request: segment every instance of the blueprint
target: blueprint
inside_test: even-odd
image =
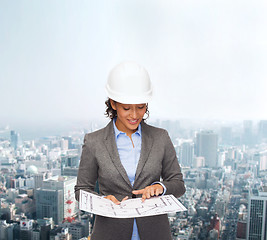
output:
[[[80,191],[80,197],[79,206],[80,210],[86,211],[94,214],[103,216],[107,217],[118,218],[134,218],[148,216],[158,215],[162,214],[178,212],[187,210],[181,203],[180,201],[176,199],[173,195],[168,195],[153,197],[142,202],[141,198],[129,199],[124,201],[119,205],[114,204],[113,202],[100,196],[81,190]]]

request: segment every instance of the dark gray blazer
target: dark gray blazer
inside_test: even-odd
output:
[[[114,195],[120,201],[126,196],[132,197],[132,191],[142,189],[156,181],[161,181],[166,187],[166,194],[172,194],[178,198],[185,193],[185,188],[183,178],[173,145],[166,130],[158,128],[148,125],[142,121],[141,123],[142,131],[142,139],[140,159],[138,163],[134,185],[132,186],[129,180],[126,172],[120,160],[115,139],[114,130],[112,120],[104,129],[85,135],[83,147],[75,191],[75,197],[79,201],[79,190],[83,190],[97,194],[94,190],[96,182],[98,179],[100,196]],[[124,219],[119,219],[96,216],[91,240],[130,240],[131,238],[134,218]],[[171,239],[170,229],[167,214],[164,215],[136,218],[140,240],[167,240]]]

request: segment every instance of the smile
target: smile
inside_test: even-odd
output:
[[[129,123],[134,125],[135,124],[139,123],[138,122],[138,119],[134,120],[128,120]]]

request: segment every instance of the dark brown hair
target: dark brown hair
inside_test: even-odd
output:
[[[117,117],[117,111],[113,109],[110,102],[110,98],[108,98],[105,102],[106,106],[106,110],[105,113],[106,117],[108,117],[113,120],[113,119]],[[147,114],[147,117],[142,120],[147,120],[149,116],[148,104],[146,104],[146,110],[145,114]],[[117,102],[113,100],[115,103]]]

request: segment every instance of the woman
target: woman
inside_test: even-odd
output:
[[[106,113],[111,119],[110,123],[103,129],[85,135],[83,147],[75,191],[76,199],[79,200],[79,190],[83,190],[97,194],[94,190],[97,180],[99,184],[99,195],[103,196],[117,204],[129,198],[142,197],[143,200],[162,194],[173,194],[176,198],[184,194],[185,188],[183,178],[173,145],[166,130],[154,127],[149,125],[144,122],[144,115],[148,112],[147,105],[152,95],[152,87],[149,76],[146,70],[138,64],[131,62],[123,62],[115,67],[110,73],[107,82],[106,89],[108,96]],[[91,240],[106,240],[110,239],[117,240],[167,240],[171,239],[171,234],[167,214],[154,216],[137,218],[119,219],[96,216],[93,230]]]

